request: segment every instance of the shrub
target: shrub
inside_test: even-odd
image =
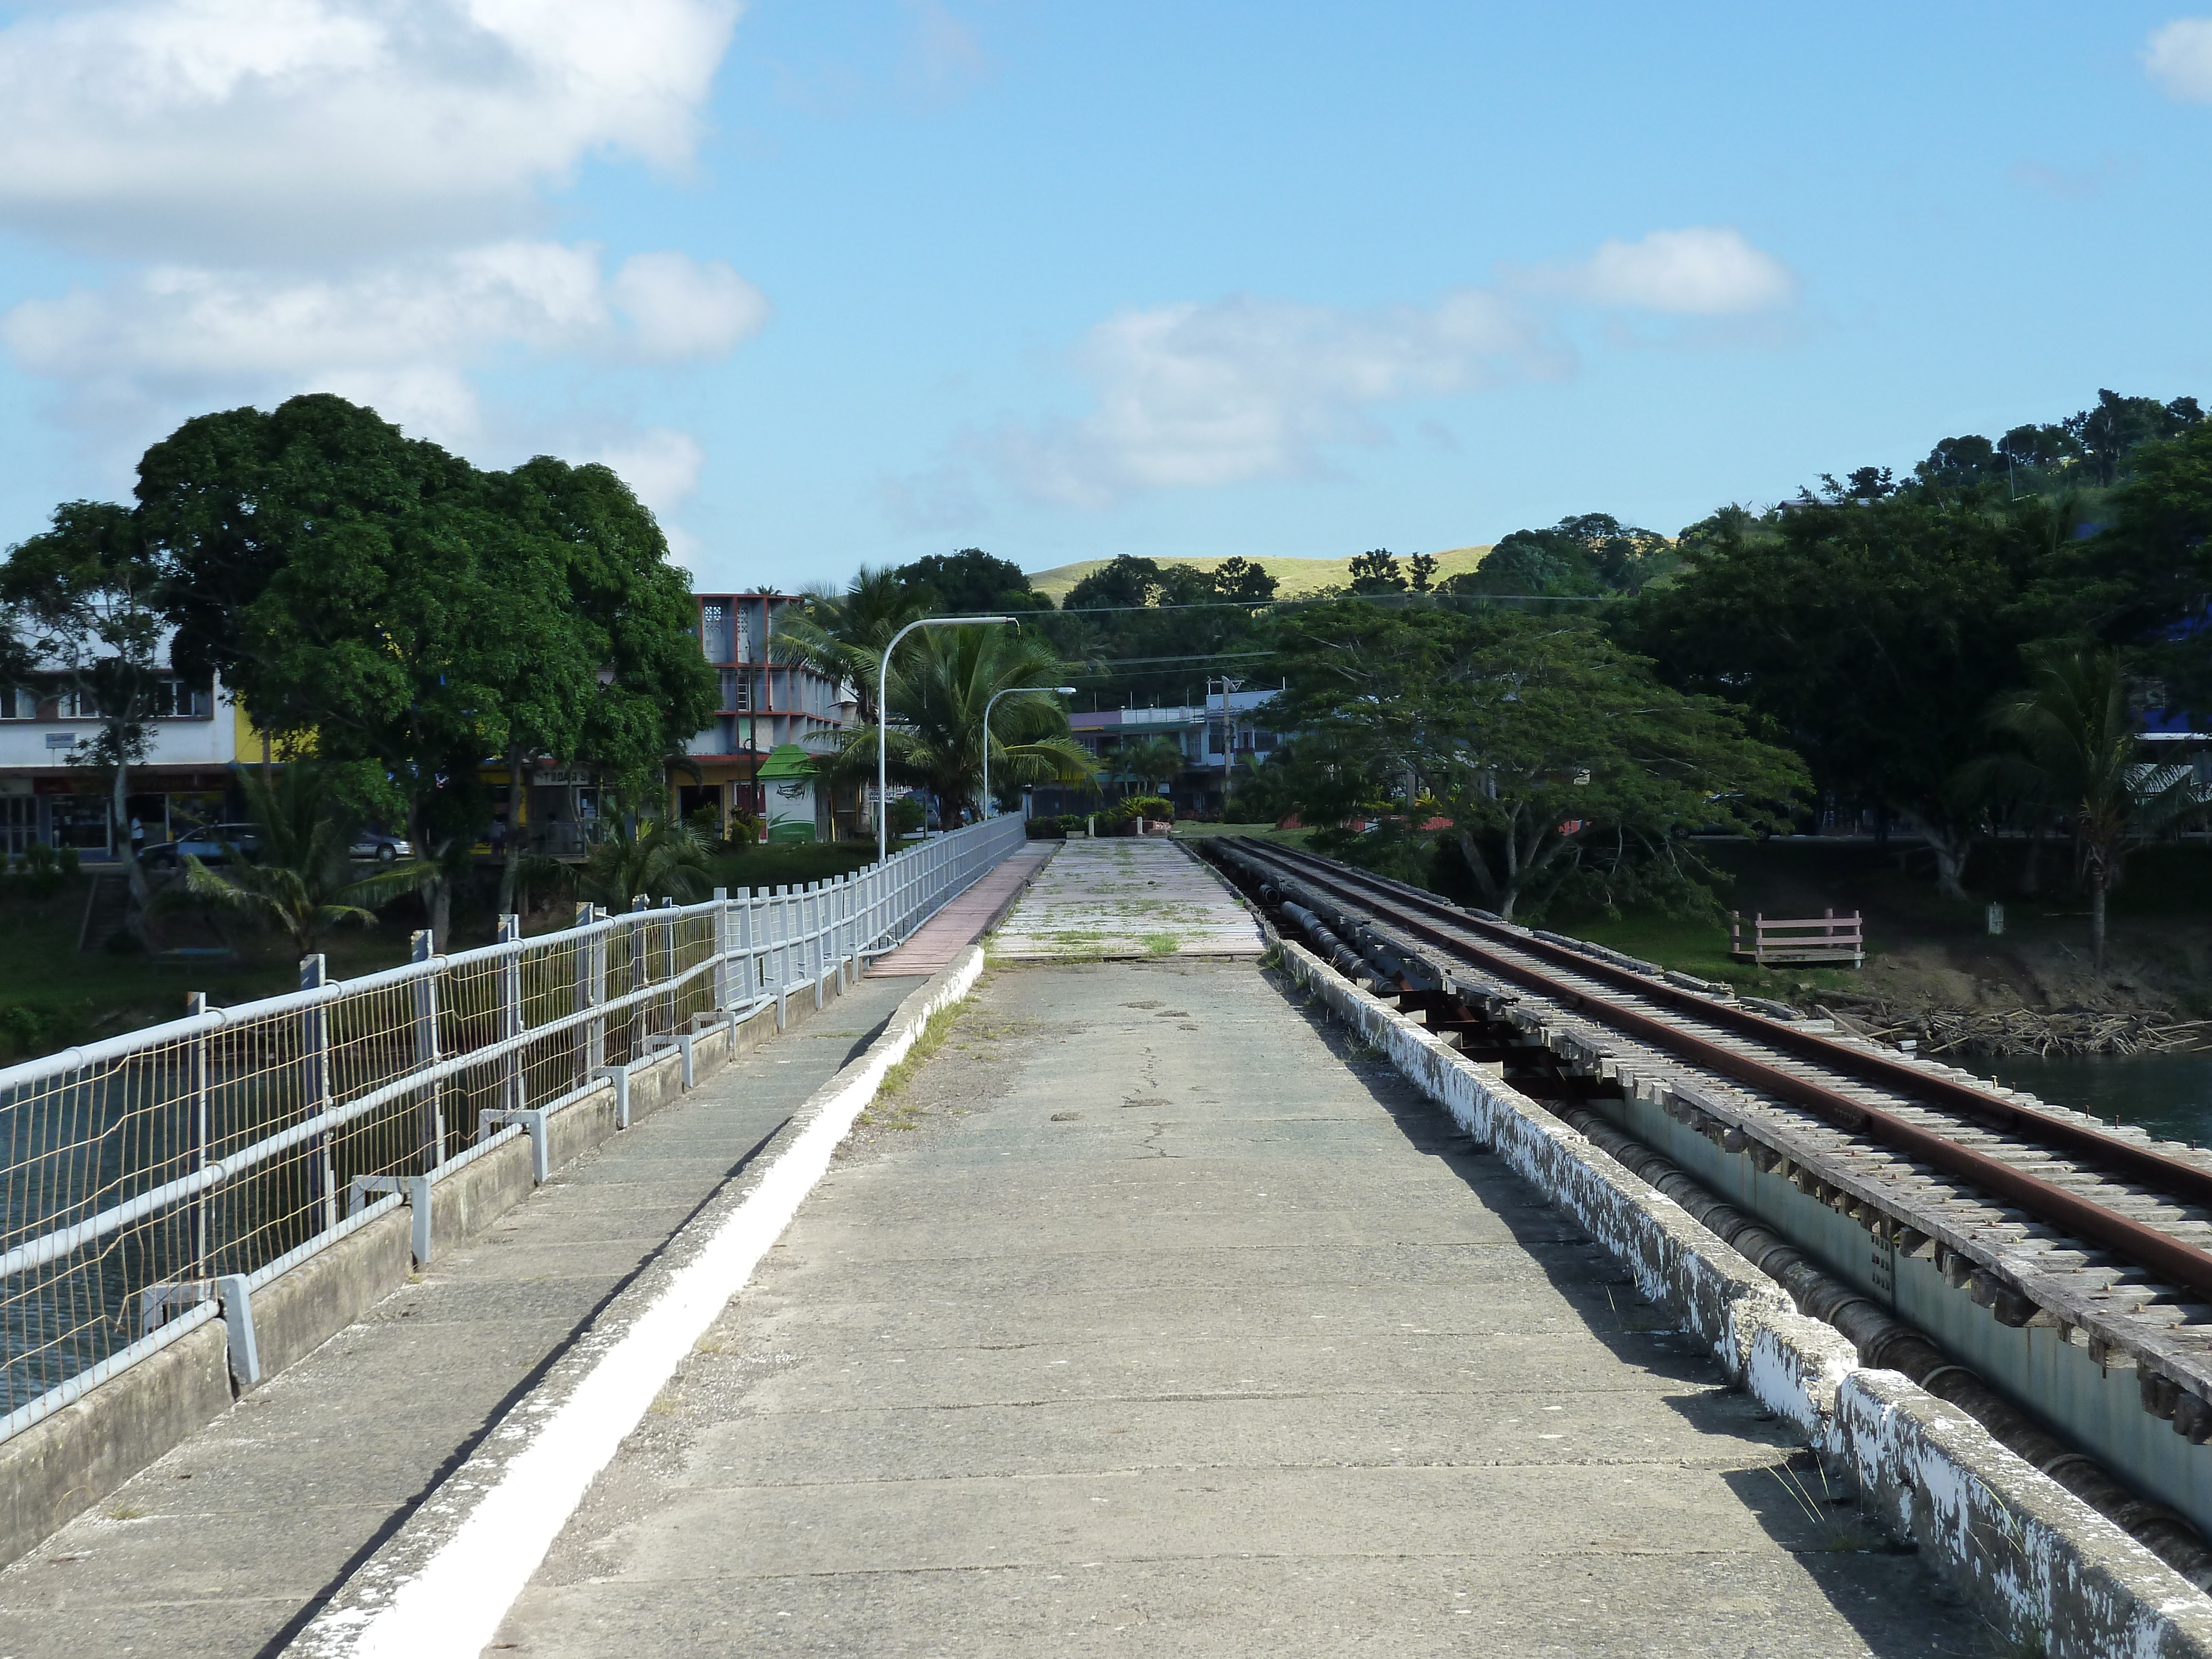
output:
[[[16,860],[14,867],[16,877],[21,880],[30,896],[38,898],[50,897],[59,890],[64,878],[63,862],[52,847],[42,842],[33,842]]]
[[[885,814],[888,827],[892,836],[900,836],[924,828],[927,822],[927,807],[919,795],[910,794],[890,803]]]
[[[1107,816],[1116,823],[1129,822],[1139,817],[1153,821],[1171,821],[1174,814],[1172,804],[1164,796],[1127,796],[1114,805]]]
[[[64,1046],[80,1022],[70,1011],[48,1004],[19,1003],[0,1007],[0,1056],[33,1056]]]

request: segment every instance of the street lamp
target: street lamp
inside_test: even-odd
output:
[[[879,864],[888,858],[887,789],[887,676],[892,656],[899,641],[915,629],[925,627],[1012,623],[1018,627],[1017,618],[1008,616],[925,617],[908,624],[896,633],[884,651],[879,667],[878,714],[878,792],[876,811],[878,822]]]
[[[1023,693],[1050,693],[1065,696],[1074,696],[1076,689],[1071,686],[1054,687],[1020,687],[1002,689],[988,698],[982,722],[983,755],[982,776],[982,811],[987,819],[991,814],[992,799],[988,781],[990,732],[989,727],[990,709],[1001,696]]]

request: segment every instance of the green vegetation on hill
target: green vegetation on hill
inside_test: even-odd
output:
[[[1291,599],[1312,596],[1325,589],[1346,586],[1352,580],[1352,565],[1356,556],[1334,558],[1261,556],[1248,561],[1278,580],[1278,598]],[[1104,569],[1112,561],[1095,558],[1029,574],[1030,587],[1061,605],[1079,582]],[[1437,551],[1437,580],[1474,571],[1491,550],[1487,544]],[[1197,556],[1172,562],[1212,574],[1231,556]]]

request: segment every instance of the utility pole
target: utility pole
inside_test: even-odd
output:
[[[1234,714],[1231,701],[1231,690],[1241,690],[1244,683],[1243,679],[1224,676],[1219,678],[1224,717],[1223,733],[1224,755],[1223,821],[1228,822],[1233,781],[1233,770],[1236,753]],[[1212,691],[1213,682],[1209,678],[1208,691]]]

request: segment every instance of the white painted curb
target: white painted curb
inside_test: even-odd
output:
[[[419,1514],[467,1513],[422,1560],[370,1560],[286,1651],[307,1659],[471,1659],[487,1645],[591,1485],[686,1356],[781,1235],[891,1066],[905,1056],[931,1015],[964,997],[982,971],[982,951],[970,945],[946,969],[902,1002],[887,1030],[799,1110],[803,1126],[737,1206],[720,1218],[690,1258],[634,1313],[617,1304],[580,1346],[589,1369],[579,1382],[565,1364],[512,1408],[475,1457],[456,1472]]]
[[[2212,1659],[2212,1601],[2111,1521],[1996,1441],[1979,1423],[1894,1372],[1861,1366],[1854,1346],[1834,1328],[1801,1314],[1780,1286],[1680,1207],[1540,1105],[1486,1074],[1428,1030],[1345,979],[1302,945],[1279,940],[1284,970],[1317,994],[1350,1028],[1382,1049],[1401,1072],[1619,1259],[1646,1296],[1682,1313],[1686,1328],[1762,1405],[1791,1423],[1809,1445],[1855,1476],[1870,1506],[2021,1649],[2059,1659]]]

